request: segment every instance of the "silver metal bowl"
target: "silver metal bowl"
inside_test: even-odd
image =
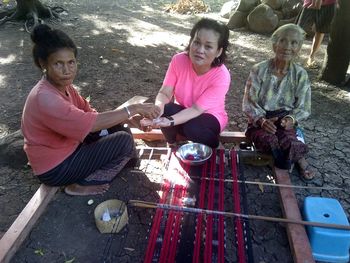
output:
[[[203,144],[197,143],[187,143],[178,148],[178,149],[176,153],[177,157],[183,162],[187,164],[194,165],[200,165],[204,163],[211,157],[212,153],[212,148]]]

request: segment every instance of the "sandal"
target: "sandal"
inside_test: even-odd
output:
[[[315,176],[315,172],[303,157],[302,159],[297,162],[298,166],[299,174],[301,179],[307,181],[311,181]]]
[[[317,61],[312,60],[310,61],[308,60],[305,66],[306,68],[311,69],[317,69],[319,67],[317,63],[315,62]]]

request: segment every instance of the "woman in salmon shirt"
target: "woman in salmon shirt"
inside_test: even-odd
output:
[[[174,55],[169,66],[162,86],[156,97],[155,104],[160,108],[162,117],[152,121],[154,125],[160,126],[163,133],[169,145],[176,145],[176,138],[178,134],[184,137],[188,140],[205,144],[211,147],[217,147],[219,143],[219,134],[226,126],[228,119],[225,109],[225,97],[230,85],[230,73],[224,64],[226,57],[226,52],[228,45],[229,31],[227,27],[211,19],[204,18],[195,24],[190,33],[191,38],[185,52]],[[143,125],[150,125],[152,122],[143,121]]]
[[[31,166],[34,172],[42,183],[52,186],[65,186],[65,193],[72,195],[81,195],[100,194],[106,191],[110,183],[121,170],[135,155],[135,148],[132,135],[124,130],[121,124],[133,115],[138,114],[150,118],[159,117],[159,108],[151,104],[134,104],[121,109],[116,109],[100,113],[96,112],[91,106],[77,91],[72,84],[77,72],[77,48],[73,41],[62,31],[53,29],[46,25],[40,25],[34,28],[31,38],[34,43],[33,51],[34,63],[43,71],[43,77],[29,93],[23,111],[21,128],[24,136],[24,148]]]

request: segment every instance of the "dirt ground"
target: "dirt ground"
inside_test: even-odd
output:
[[[152,102],[160,87],[171,56],[187,47],[190,30],[194,22],[203,15],[226,21],[217,15],[224,1],[204,1],[211,6],[211,13],[195,15],[180,15],[163,12],[164,5],[172,1],[123,1],[112,1],[75,0],[70,1],[49,1],[50,5],[60,4],[70,12],[62,15],[62,21],[49,23],[54,27],[62,29],[72,37],[79,48],[79,72],[75,83],[83,96],[90,96],[92,105],[100,111],[114,108],[135,95],[148,96]],[[147,168],[140,174],[127,169],[114,182],[109,192],[102,196],[93,197],[94,204],[90,206],[86,203],[92,197],[71,197],[59,192],[11,262],[141,262],[145,252],[147,231],[152,220],[152,211],[131,210],[128,229],[113,237],[99,234],[94,223],[93,212],[96,205],[104,200],[115,198],[126,201],[130,199],[157,200],[158,183],[155,177],[162,172],[157,164],[151,174]],[[317,79],[318,69],[308,71],[312,82],[312,116],[304,127],[306,139],[310,146],[309,162],[317,172],[317,177],[310,185],[316,186],[341,187],[341,191],[295,190],[301,206],[305,196],[311,195],[338,198],[348,217],[350,213],[350,201],[349,197],[350,177],[349,169],[350,161],[350,98],[349,87],[335,87]],[[22,109],[27,95],[40,77],[40,72],[32,62],[30,37],[21,24],[8,23],[0,27],[0,138],[19,129]],[[246,120],[241,111],[241,103],[246,79],[252,65],[272,56],[271,45],[268,36],[254,34],[245,29],[231,32],[228,67],[231,72],[232,82],[226,103],[230,121],[227,130],[245,130]],[[40,185],[27,167],[0,166],[0,233],[6,231]],[[253,239],[256,262],[293,262],[283,226],[264,222],[253,222]],[[281,214],[275,188],[260,190],[256,187],[249,190],[248,199],[251,213],[277,216]],[[246,166],[246,176],[252,180],[265,180],[271,172],[267,168]],[[305,60],[312,43],[307,39],[300,54],[300,63]],[[327,42],[325,40],[317,57],[318,64],[322,62]],[[291,180],[296,184],[305,184],[294,174]],[[226,262],[235,262],[232,258]]]

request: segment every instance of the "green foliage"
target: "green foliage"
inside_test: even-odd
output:
[[[34,253],[40,256],[44,256],[44,250],[40,248],[40,249],[35,250]]]

